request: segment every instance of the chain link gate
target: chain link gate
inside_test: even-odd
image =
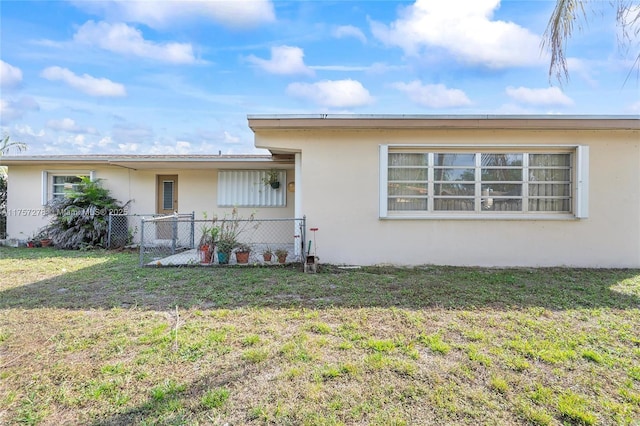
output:
[[[139,235],[141,219],[146,218],[153,218],[163,216],[155,213],[143,214],[118,214],[110,213],[108,219],[107,248],[114,249],[135,245],[139,245],[140,239]],[[179,213],[178,217],[194,219],[195,212],[190,213]]]

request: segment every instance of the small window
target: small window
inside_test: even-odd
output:
[[[268,177],[269,170],[222,170],[218,172],[217,201],[218,206],[223,207],[286,207],[286,170],[277,170],[279,186],[277,187],[265,183]]]
[[[89,177],[92,181],[95,180],[95,171],[55,171],[51,172],[47,171],[42,171],[41,202],[43,206],[53,199],[64,197],[67,191],[75,189],[81,181],[81,177]]]
[[[81,183],[81,176],[61,176],[53,175],[52,178],[52,199],[61,198],[65,196],[66,192],[77,189],[79,183]]]

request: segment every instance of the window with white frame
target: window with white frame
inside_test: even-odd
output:
[[[80,171],[76,172],[60,171],[56,171],[52,172],[48,171],[42,171],[42,205],[46,205],[49,200],[64,197],[67,191],[75,189],[81,181],[81,177],[88,177],[92,180],[95,180],[95,173],[92,171]]]
[[[81,183],[81,176],[57,175],[52,175],[52,199],[63,198],[68,191],[76,189],[79,183]]]
[[[286,207],[286,170],[277,170],[277,174],[279,187],[275,188],[265,182],[268,178],[269,170],[220,170],[218,173],[217,198],[217,204],[221,207]]]
[[[418,147],[383,145],[381,149],[381,182],[380,217],[503,217],[514,215],[537,217],[563,216],[587,217],[586,201],[588,152],[586,147],[542,147],[472,148]]]

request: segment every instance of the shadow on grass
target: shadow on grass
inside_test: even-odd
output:
[[[215,421],[226,401],[226,397],[220,397],[207,401],[206,398],[210,391],[226,390],[232,387],[235,382],[241,382],[260,374],[260,365],[230,365],[224,368],[217,370],[215,375],[205,375],[193,381],[180,383],[169,381],[150,389],[146,389],[148,396],[146,402],[130,408],[119,413],[108,415],[91,423],[92,426],[111,426],[145,424],[183,425],[192,423],[193,416],[202,416],[205,412],[210,421],[215,424],[227,424],[223,421]]]
[[[165,310],[173,308],[230,309],[247,306],[278,308],[300,307],[313,308],[342,307],[393,307],[413,309],[436,307],[462,309],[489,307],[499,309],[542,307],[554,310],[592,308],[606,308],[627,309],[640,307],[640,270],[571,269],[567,268],[516,269],[441,267],[397,268],[375,267],[347,270],[322,264],[318,274],[304,274],[298,266],[276,266],[153,268],[139,268],[137,253],[95,252],[67,252],[50,249],[33,250],[0,248],[0,261],[24,264],[25,284],[11,286],[11,272],[3,271],[0,263],[0,308],[39,308],[90,309],[135,308],[146,310]],[[54,266],[94,260],[90,266],[50,278],[37,280],[42,273],[29,271],[42,262]]]

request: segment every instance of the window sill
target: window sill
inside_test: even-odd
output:
[[[468,214],[460,213],[462,214],[448,213],[444,214],[440,213],[427,215],[423,214],[413,214],[395,214],[384,217],[379,217],[380,220],[510,220],[519,220],[538,221],[542,220],[565,221],[576,221],[581,219],[571,214],[489,214]]]

